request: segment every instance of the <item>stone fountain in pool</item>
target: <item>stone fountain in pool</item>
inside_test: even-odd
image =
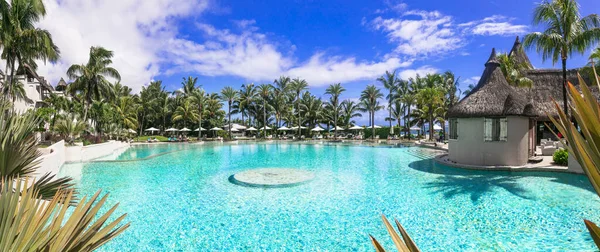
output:
[[[260,168],[258,169],[247,170],[235,174],[230,177],[230,181],[234,184],[251,187],[264,187],[271,188],[296,186],[311,181],[315,176],[313,172],[301,169],[283,168]]]

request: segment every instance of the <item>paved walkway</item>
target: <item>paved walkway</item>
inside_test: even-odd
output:
[[[516,171],[544,171],[561,172],[582,174],[584,172],[580,170],[569,170],[567,166],[559,166],[553,163],[551,156],[544,156],[542,161],[538,163],[529,163],[525,165],[521,166],[485,166],[469,165],[457,163],[449,159],[447,154],[443,154],[436,157],[436,162],[446,165],[459,168],[479,170],[493,170]]]

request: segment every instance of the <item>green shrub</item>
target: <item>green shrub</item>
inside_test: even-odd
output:
[[[555,152],[553,155],[553,160],[556,164],[565,166],[568,165],[568,151],[564,149],[560,149],[556,151]]]

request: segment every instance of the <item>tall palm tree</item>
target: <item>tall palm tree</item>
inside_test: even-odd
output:
[[[429,125],[429,134],[430,140],[433,140],[434,129],[433,129],[436,116],[435,112],[439,108],[444,105],[444,93],[440,87],[428,87],[419,91],[417,95],[417,99],[421,105],[422,110],[426,111],[426,113]]]
[[[266,129],[267,122],[267,118],[266,109],[268,105],[267,100],[268,100],[270,95],[271,95],[272,86],[268,84],[261,84],[258,88],[258,93],[261,98],[262,98],[263,108],[263,126]],[[264,130],[263,131],[264,137],[266,140],[266,130]]]
[[[236,112],[240,113],[242,118],[242,123],[245,123],[244,117],[247,116],[249,117],[248,112],[249,109],[252,105],[256,99],[256,87],[252,84],[243,85],[240,91],[240,95],[239,100],[235,101],[234,107],[236,110]]]
[[[229,137],[230,141],[232,139],[231,130],[231,121],[232,103],[238,99],[239,95],[238,91],[229,86],[227,86],[221,90],[221,96],[220,96],[222,101],[227,102],[228,106],[228,120],[229,128],[228,126]]]
[[[132,96],[125,96],[120,98],[120,100],[118,104],[114,106],[115,111],[120,119],[121,130],[124,127],[131,129],[137,128],[138,122],[136,110],[137,104]]]
[[[37,68],[35,60],[51,61],[52,62],[58,60],[60,53],[59,48],[54,44],[50,32],[36,27],[42,17],[46,15],[46,10],[42,0],[11,0],[9,4],[7,1],[1,1],[0,6],[0,14],[1,18],[0,25],[2,31],[0,34],[0,38],[2,49],[1,57],[6,60],[6,66],[5,77],[3,85],[3,92],[6,97],[12,97],[13,105],[17,98],[21,99],[23,97],[21,90],[23,84],[15,80],[15,73],[17,69],[17,65],[24,70],[28,68],[31,72]]]
[[[468,85],[466,90],[462,92],[463,96],[465,96],[469,94],[475,87],[475,85],[474,84],[470,84]]]
[[[302,98],[301,102],[304,109],[305,107],[303,115],[306,121],[311,128],[316,126],[323,118],[323,103],[321,99],[307,92],[306,91]]]
[[[372,131],[372,139],[374,139],[375,133],[374,122],[374,118],[375,112],[383,108],[379,103],[378,99],[383,98],[383,94],[382,94],[380,89],[379,89],[374,85],[368,85],[361,93],[360,99],[362,100],[363,104],[365,110],[369,111]]]
[[[377,78],[377,81],[381,82],[388,91],[388,95],[386,97],[388,104],[389,117],[393,116],[392,115],[392,104],[396,97],[396,92],[398,87],[397,85],[399,81],[396,76],[396,71],[392,72],[386,71],[384,76]],[[390,134],[393,134],[393,130],[392,123],[390,120]]]
[[[590,53],[589,59],[594,65],[596,61],[597,62],[600,61],[600,47],[594,49],[591,54]]]
[[[546,28],[543,32],[534,32],[525,36],[524,41],[524,45],[528,48],[535,47],[537,52],[542,54],[543,61],[551,59],[554,65],[560,59],[562,64],[563,78],[563,109],[568,115],[568,107],[566,87],[567,85],[567,60],[574,52],[578,52],[582,54],[591,46],[600,41],[600,17],[596,14],[589,15],[585,17],[581,17],[579,10],[579,4],[574,0],[554,0],[541,2],[534,10],[533,17],[533,25],[545,24]]]
[[[338,140],[337,139],[337,123],[338,117],[340,113],[340,107],[341,109],[339,97],[346,89],[342,87],[340,83],[335,83],[337,84],[331,84],[326,90],[325,94],[331,95],[330,96],[330,103],[333,110],[334,124],[334,139]]]
[[[189,100],[185,100],[182,104],[182,105],[178,106],[176,110],[174,111],[172,120],[175,122],[179,121],[183,121],[183,124],[185,128],[186,126],[186,122],[192,120],[190,121],[195,121],[197,118],[197,114],[195,109],[192,104]]]
[[[120,75],[118,71],[110,66],[112,63],[113,52],[101,47],[91,47],[90,49],[88,62],[86,64],[72,65],[67,71],[67,76],[75,81],[68,86],[68,91],[72,94],[79,93],[83,94],[84,115],[82,120],[87,121],[87,115],[89,107],[94,99],[98,100],[103,96],[111,94],[110,83],[105,77],[111,77],[120,80]]]
[[[308,87],[308,83],[303,79],[297,78],[293,80],[292,80],[290,89],[294,91],[296,95],[295,98],[296,98],[298,119],[298,136],[302,135],[301,134],[301,125],[300,104],[300,93]]]
[[[152,88],[149,86],[147,87],[142,87],[139,97],[138,101],[139,105],[139,109],[141,113],[141,119],[139,125],[139,135],[142,132],[148,115],[155,115],[157,111],[157,106],[155,106],[159,97],[154,93]]]
[[[204,114],[207,100],[206,94],[202,88],[197,88],[190,94],[189,98],[196,107],[198,111],[197,110],[198,118],[198,129],[199,133],[198,134],[200,140],[202,125],[202,115]]]
[[[183,79],[181,83],[182,87],[181,89],[175,91],[176,96],[177,95],[180,95],[184,97],[188,97],[196,88],[197,81],[197,77],[193,77],[189,76],[186,78],[187,77],[183,77]]]

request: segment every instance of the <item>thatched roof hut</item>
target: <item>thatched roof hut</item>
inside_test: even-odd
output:
[[[517,89],[509,85],[500,68],[500,64],[496,57],[495,49],[493,49],[490,57],[485,64],[485,70],[476,87],[463,99],[449,110],[449,117],[457,118],[464,117],[480,117],[521,116],[534,117],[533,108],[524,95],[520,94]]]
[[[500,65],[495,57],[495,50],[493,50],[479,83],[473,90],[456,105],[449,110],[449,117],[486,117],[516,115],[536,117],[538,121],[549,121],[549,116],[558,117],[558,113],[555,108],[554,101],[562,108],[563,100],[562,88],[563,82],[561,69],[535,69],[523,71],[523,75],[534,82],[531,88],[509,86],[499,67]],[[531,64],[517,37],[511,52],[519,63]],[[567,80],[579,89],[579,81],[577,75],[579,69],[567,70]],[[600,93],[596,85],[591,85],[590,90],[600,98]],[[588,85],[592,83],[589,76],[581,76]]]

